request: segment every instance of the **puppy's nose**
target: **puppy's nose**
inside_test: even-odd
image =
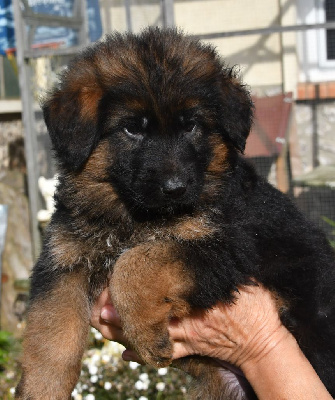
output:
[[[164,182],[162,186],[162,190],[164,194],[174,198],[179,197],[184,194],[186,190],[187,184],[177,177],[173,177]]]

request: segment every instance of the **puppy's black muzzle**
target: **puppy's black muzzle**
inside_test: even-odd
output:
[[[168,179],[162,184],[161,189],[164,195],[171,198],[176,199],[180,197],[184,194],[185,194],[187,187],[187,182],[186,182],[177,176],[171,177],[173,178]]]

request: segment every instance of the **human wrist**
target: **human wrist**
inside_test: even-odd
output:
[[[331,396],[315,371],[303,353],[294,337],[283,327],[280,332],[271,342],[258,357],[250,358],[240,367],[246,378],[253,388],[259,400],[267,400],[270,398],[276,400],[332,400]]]
[[[279,325],[274,331],[266,335],[260,335],[252,344],[248,344],[244,350],[244,352],[240,359],[239,367],[247,377],[257,376],[263,368],[268,368],[269,362],[275,362],[276,359],[283,356],[283,352],[297,351],[299,347],[294,337],[283,325]]]

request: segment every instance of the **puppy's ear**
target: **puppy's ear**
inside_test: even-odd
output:
[[[243,153],[245,148],[247,138],[250,132],[252,124],[254,107],[250,94],[246,87],[241,83],[232,69],[224,71],[221,82],[222,102],[221,128],[226,139],[232,143],[237,150]]]
[[[80,77],[76,74],[68,73],[68,77],[63,80],[58,88],[56,88],[42,106],[44,117],[58,162],[65,168],[70,171],[75,171],[81,168],[95,147],[99,139],[99,132],[97,128],[97,114],[98,104],[101,96],[101,92],[96,82],[92,82],[92,77],[85,75]],[[71,82],[68,81],[71,74]]]

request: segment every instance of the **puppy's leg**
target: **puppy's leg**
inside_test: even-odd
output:
[[[258,400],[253,390],[250,385],[243,376],[238,375],[224,368],[211,358],[198,356],[191,356],[173,361],[173,366],[179,368],[193,377],[192,384],[188,393],[188,399],[193,400]]]
[[[139,353],[145,362],[157,367],[170,364],[172,359],[172,345],[169,338],[167,327],[170,317],[181,317],[189,313],[189,306],[186,300],[193,288],[193,281],[192,277],[183,264],[178,259],[177,249],[173,243],[159,242],[150,242],[138,246],[123,253],[116,263],[111,281],[111,291],[113,303],[120,314],[125,334],[130,342]]]
[[[87,338],[89,323],[89,306],[87,298],[85,279],[82,273],[70,272],[58,277],[57,283],[53,282],[52,287],[43,293],[39,293],[32,299],[27,320],[27,326],[23,342],[22,377],[16,391],[16,398],[22,400],[68,400],[80,374],[81,360]]]

